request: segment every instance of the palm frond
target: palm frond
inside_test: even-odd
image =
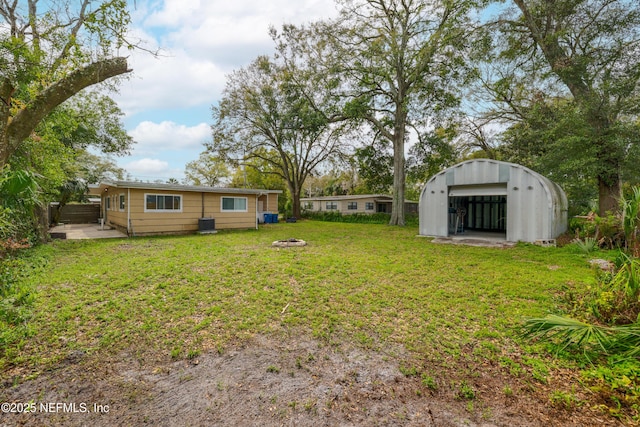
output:
[[[627,357],[634,358],[640,357],[640,323],[634,323],[632,324],[619,326],[611,328],[614,335],[614,339],[611,350],[612,352],[621,354]]]
[[[594,346],[606,354],[612,346],[612,342],[611,338],[612,332],[611,328],[591,324],[579,321],[571,318],[554,315],[549,315],[544,318],[534,318],[526,320],[523,329],[523,335],[527,337],[555,343],[563,350],[570,346],[574,346],[586,348]]]

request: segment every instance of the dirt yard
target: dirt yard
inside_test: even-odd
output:
[[[0,413],[0,426],[223,426],[578,426],[620,425],[613,419],[600,416],[585,407],[570,411],[550,405],[544,391],[513,383],[513,393],[505,393],[505,381],[511,381],[498,367],[484,366],[478,369],[477,381],[472,385],[478,396],[471,399],[461,398],[449,381],[436,380],[435,384],[426,384],[421,377],[400,372],[406,356],[402,349],[388,349],[385,354],[359,349],[348,344],[328,346],[306,338],[287,338],[284,343],[261,335],[239,346],[216,353],[203,354],[188,360],[176,361],[134,354],[122,354],[117,360],[109,361],[81,353],[71,353],[60,367],[17,385],[6,383],[0,393],[0,402],[11,403],[15,411],[23,403],[34,412],[20,414]]]

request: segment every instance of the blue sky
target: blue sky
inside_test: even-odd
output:
[[[148,180],[175,178],[182,180],[186,163],[197,158],[210,138],[211,106],[217,103],[225,84],[225,76],[232,71],[248,64],[259,55],[273,53],[273,44],[268,34],[269,25],[280,27],[285,23],[299,24],[336,15],[334,0],[134,0],[129,0],[133,20],[129,38],[140,41],[147,50],[160,49],[161,55],[157,58],[141,50],[119,54],[129,56],[129,65],[133,70],[132,77],[120,85],[120,94],[112,95],[125,114],[124,123],[130,135],[137,141],[130,156],[115,159],[133,178]]]

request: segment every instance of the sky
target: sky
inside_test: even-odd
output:
[[[334,0],[129,0],[133,23],[130,28],[130,39],[139,40],[144,49],[153,51],[160,50],[160,55],[155,57],[141,49],[118,53],[128,57],[129,67],[133,69],[132,76],[120,85],[118,94],[112,96],[125,114],[123,121],[128,132],[136,141],[129,156],[114,159],[128,174],[129,178],[153,181],[171,178],[183,180],[185,163],[196,159],[211,137],[211,107],[219,101],[229,73],[247,65],[259,55],[273,53],[273,43],[268,33],[269,26],[280,28],[284,23],[301,24],[337,15]]]

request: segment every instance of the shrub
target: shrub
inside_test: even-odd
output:
[[[31,318],[34,295],[30,284],[25,283],[25,279],[33,274],[34,270],[43,266],[43,258],[35,258],[30,256],[30,252],[24,250],[25,243],[17,242],[12,242],[11,247],[5,254],[4,258],[0,258],[0,359],[6,354],[9,349],[16,348],[21,340],[29,334],[29,326],[27,322]],[[8,245],[8,240],[3,242],[4,247]]]
[[[621,252],[615,263],[617,270],[613,272],[598,272],[595,285],[590,287],[573,301],[570,314],[576,318],[552,315],[541,318],[529,319],[524,323],[523,336],[550,343],[560,352],[567,350],[576,349],[580,351],[577,355],[587,359],[593,367],[585,375],[592,388],[613,398],[615,405],[609,409],[615,416],[621,416],[623,411],[630,411],[632,418],[638,420],[640,404],[640,353],[640,260]]]
[[[620,212],[616,214],[610,213],[603,217],[591,213],[585,217],[575,217],[570,220],[569,228],[574,232],[578,240],[582,239],[586,242],[586,238],[593,238],[597,240],[599,246],[610,249],[622,248],[634,256],[640,257],[640,187],[633,187],[628,195],[622,198],[620,202]]]
[[[360,213],[343,215],[339,212],[333,211],[326,211],[318,212],[306,211],[302,213],[303,218],[314,220],[330,222],[357,223],[380,224],[388,224],[392,215],[385,213],[362,214]],[[411,226],[418,226],[418,215],[412,214],[407,214],[405,217],[405,224]]]
[[[568,315],[585,321],[610,325],[623,325],[637,322],[640,315],[640,260],[632,257],[620,251],[618,256],[613,264],[613,271],[604,271],[599,268],[595,268],[595,283],[589,286],[578,290],[570,291],[565,294],[565,302],[568,306]]]
[[[576,239],[572,242],[575,246],[581,253],[588,254],[598,249],[598,240],[594,237],[586,237],[582,240],[580,239]]]

